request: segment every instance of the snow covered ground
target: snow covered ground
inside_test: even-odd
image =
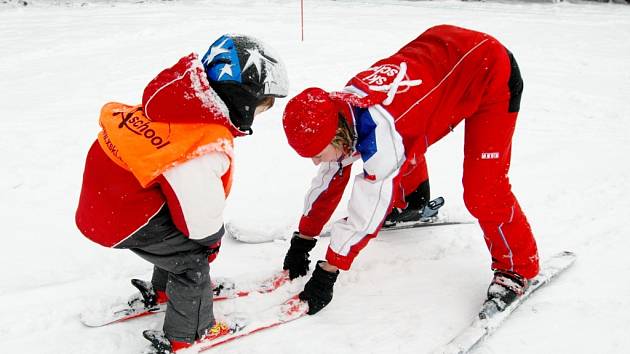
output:
[[[562,250],[574,250],[580,257],[573,268],[531,298],[476,353],[630,353],[630,261],[630,226],[626,222],[630,212],[630,134],[628,94],[630,87],[630,6],[604,4],[553,4],[373,1],[306,1],[304,42],[300,42],[299,1],[272,0],[266,1],[225,0],[54,6],[0,7],[0,155],[3,159],[0,181],[0,218],[3,231],[0,252],[0,353],[139,353],[147,343],[141,336],[142,329],[161,327],[162,315],[96,329],[85,328],[77,319],[82,310],[131,294],[130,277],[149,277],[151,266],[128,251],[105,249],[84,239],[73,225],[85,155],[98,130],[97,118],[101,105],[109,100],[138,104],[145,84],[158,72],[191,51],[203,52],[224,31],[254,34],[273,45],[288,64],[292,95],[311,85],[337,90],[355,73],[391,53],[432,25],[450,23],[491,33],[513,51],[520,65],[526,85],[513,149],[512,184],[536,234],[542,258]],[[333,302],[320,314],[219,347],[219,353],[426,353],[448,341],[474,317],[490,279],[489,260],[479,227],[474,224],[383,234],[365,249],[350,272],[340,275]],[[279,121],[286,100],[282,100],[255,124],[255,136],[237,141],[237,175],[225,218],[266,229],[296,222],[301,210],[302,197],[316,168],[289,149]],[[455,132],[433,147],[428,155],[433,195],[446,197],[445,213],[453,220],[472,220],[461,201],[462,125]],[[287,241],[255,245],[241,244],[229,240],[214,265],[211,274],[248,279],[260,277],[280,268]],[[217,310],[254,309],[267,299],[257,297],[218,304]],[[320,241],[312,256],[316,259],[324,256],[327,240]]]

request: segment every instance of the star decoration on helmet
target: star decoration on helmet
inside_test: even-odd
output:
[[[225,40],[218,45],[210,47],[210,51],[207,55],[205,63],[206,65],[212,62],[213,59],[218,55],[229,52],[229,49],[223,47],[229,39],[230,38],[226,38]]]
[[[249,56],[241,72],[245,72],[249,67],[253,65],[256,69],[259,77],[262,77],[262,69],[263,61],[266,61],[270,63],[272,62],[256,49],[247,49]],[[267,81],[267,78],[264,80]]]
[[[219,80],[226,74],[231,77],[233,77],[232,64],[225,64],[221,69],[221,70],[218,77]]]

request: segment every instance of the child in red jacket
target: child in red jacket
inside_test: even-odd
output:
[[[348,208],[348,217],[333,224],[326,260],[319,263],[300,297],[309,303],[310,314],[316,313],[331,301],[333,287],[339,269],[348,270],[356,256],[378,232],[386,218],[390,224],[420,217],[420,212],[429,199],[428,174],[424,155],[428,147],[437,142],[461,122],[465,120],[464,165],[464,201],[469,211],[478,219],[491,255],[494,277],[488,291],[485,307],[500,312],[524,291],[528,283],[539,271],[537,248],[531,229],[511,189],[508,177],[512,142],[523,86],[518,66],[512,54],[494,38],[486,34],[453,26],[444,25],[430,28],[390,57],[381,60],[352,78],[343,91],[330,93],[318,88],[309,88],[290,100],[284,112],[284,128],[289,144],[300,155],[311,159],[320,169],[306,198],[304,212],[285,258],[284,268],[289,270],[291,278],[306,274],[309,263],[308,254],[315,244],[314,236],[318,235],[336,207],[350,178],[350,165],[361,158],[364,173],[355,177]]]
[[[104,246],[130,250],[154,265],[152,281],[148,282],[135,279],[131,283],[141,291],[130,299],[130,306],[154,307],[159,303],[167,302],[163,333],[145,331],[145,337],[153,342],[153,353],[169,353],[189,346],[200,338],[225,334],[226,326],[214,320],[212,308],[212,292],[208,264],[217,256],[224,231],[222,213],[231,186],[233,165],[233,138],[253,133],[251,127],[254,117],[272,106],[276,97],[286,97],[288,88],[288,81],[284,65],[268,46],[249,36],[225,35],[214,42],[201,60],[194,53],[180,59],[178,63],[157,75],[145,88],[141,105],[131,106],[119,103],[108,103],[102,109],[100,118],[101,132],[88,152],[79,204],[76,214],[76,225],[86,237]]]

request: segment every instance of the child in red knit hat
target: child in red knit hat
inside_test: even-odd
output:
[[[337,206],[350,179],[351,164],[360,159],[363,163],[363,173],[354,178],[347,217],[333,224],[326,260],[318,263],[299,298],[308,302],[311,315],[330,303],[339,269],[348,270],[357,255],[378,232],[385,222],[390,225],[420,217],[420,213],[429,200],[429,187],[425,151],[455,128],[460,122],[465,121],[464,161],[464,200],[468,209],[478,220],[491,255],[494,277],[488,290],[485,308],[502,311],[521,294],[539,270],[537,247],[530,226],[513,193],[508,179],[512,142],[523,86],[519,68],[511,52],[490,35],[449,25],[441,25],[429,29],[391,56],[383,59],[353,77],[343,91],[330,93],[318,88],[308,88],[290,100],[282,118],[289,145],[300,155],[311,159],[320,169],[306,198],[304,211],[284,261],[292,279],[306,274],[310,264],[309,255],[319,234]]]

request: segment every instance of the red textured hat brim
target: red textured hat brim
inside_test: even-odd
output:
[[[332,141],[336,133],[338,122],[338,111],[335,104],[326,91],[318,88],[309,88],[297,95],[288,102],[283,117],[283,124],[286,136],[290,146],[302,157],[312,157],[318,154],[326,148]]]

